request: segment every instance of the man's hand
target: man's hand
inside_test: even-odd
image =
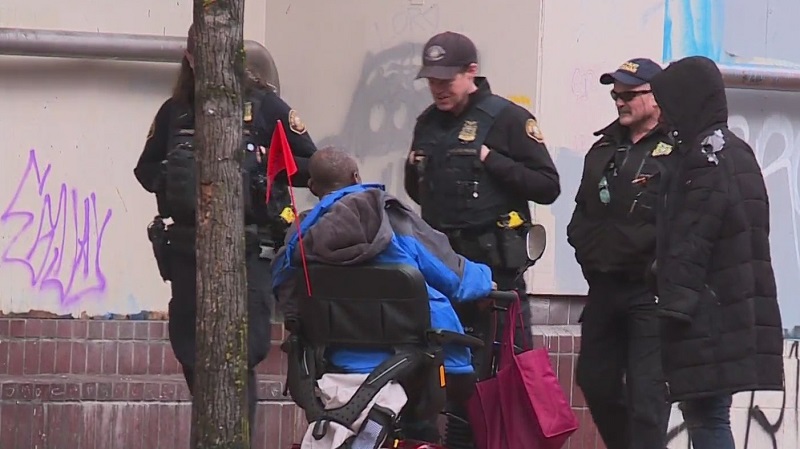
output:
[[[256,154],[257,161],[260,163],[266,160],[267,149],[263,146],[258,146]]]
[[[491,299],[486,298],[488,299],[483,299],[478,301],[477,304],[477,308],[482,311],[489,309],[493,304],[495,302]],[[497,290],[497,286],[496,282],[492,281],[492,290],[495,291]]]
[[[479,156],[481,162],[485,161],[486,157],[487,157],[491,150],[486,146],[482,145]]]
[[[425,156],[419,156],[416,154],[415,150],[411,150],[409,153],[408,159],[408,163],[413,165],[419,162],[424,159]]]

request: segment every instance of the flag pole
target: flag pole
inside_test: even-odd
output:
[[[265,201],[268,203],[271,191],[271,187],[274,182],[276,176],[282,171],[286,171],[288,187],[292,208],[294,213],[303,270],[306,283],[307,293],[310,298],[311,290],[310,280],[301,229],[301,225],[291,180],[291,176],[297,172],[297,166],[281,120],[278,120],[272,136],[267,163],[266,171],[267,175],[267,181]]]

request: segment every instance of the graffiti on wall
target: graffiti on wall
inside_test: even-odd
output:
[[[346,113],[344,124],[337,134],[325,137],[316,143],[319,148],[331,145],[345,148],[357,157],[365,179],[380,179],[391,193],[406,200],[403,184],[403,173],[405,157],[410,149],[416,117],[432,103],[426,81],[415,79],[422,63],[421,56],[425,39],[442,30],[440,26],[440,7],[436,3],[423,6],[403,6],[392,13],[388,21],[382,24],[375,23],[370,31],[380,46],[380,51],[366,53],[352,99]],[[509,95],[510,100],[528,108],[532,107],[532,99],[526,94]]]
[[[380,179],[392,194],[405,197],[402,180],[405,156],[409,150],[416,118],[432,101],[425,82],[414,81],[421,64],[421,55],[424,41],[406,40],[419,35],[431,35],[439,31],[439,6],[434,4],[429,6],[401,8],[393,14],[388,27],[375,24],[374,33],[382,48],[379,52],[368,52],[364,57],[361,73],[342,128],[338,134],[321,139],[317,144],[320,148],[329,145],[345,148],[357,157],[366,179]]]
[[[702,55],[727,65],[763,65],[800,67],[800,48],[794,42],[796,19],[800,13],[800,4],[794,0],[773,0],[758,2],[747,0],[666,0],[663,49],[663,61],[669,61],[690,55]]]
[[[775,449],[797,447],[800,442],[800,426],[798,426],[798,412],[800,412],[800,361],[798,354],[800,342],[795,341],[787,344],[784,362],[786,384],[784,392],[740,392],[734,399],[734,403],[731,409],[731,421],[736,447],[744,449]],[[667,437],[669,449],[692,449],[688,434],[687,424],[683,420],[680,412],[676,407],[672,413],[672,418]]]
[[[317,143],[320,148],[329,145],[346,148],[355,155],[368,179],[381,179],[391,193],[398,195],[402,193],[402,174],[404,158],[409,149],[417,115],[430,104],[430,96],[423,83],[413,82],[420,65],[412,63],[416,55],[419,60],[422,44],[407,42],[365,56],[361,74],[342,129],[337,135],[324,138]]]
[[[62,306],[68,306],[85,298],[105,291],[107,281],[102,269],[101,258],[104,234],[112,216],[112,210],[99,207],[96,192],[83,194],[66,182],[56,178],[49,163],[43,166],[39,161],[35,150],[30,150],[26,164],[11,199],[4,209],[0,219],[4,234],[11,237],[3,240],[2,265],[19,264],[29,271],[31,288],[38,292],[55,291]]]
[[[730,129],[752,145],[761,166],[770,196],[771,248],[782,318],[787,337],[800,338],[800,307],[794,295],[800,288],[800,194],[800,111],[800,94],[730,91],[728,95],[732,113],[729,119]],[[771,106],[770,110],[763,109],[765,104]]]

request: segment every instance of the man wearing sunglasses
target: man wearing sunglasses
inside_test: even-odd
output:
[[[659,158],[672,152],[671,139],[659,126],[659,110],[648,83],[662,68],[651,59],[637,58],[625,62],[615,71],[600,76],[601,84],[613,85],[611,94],[619,116],[615,121],[595,134],[599,139],[586,154],[582,178],[576,198],[576,206],[567,230],[568,238],[589,286],[588,301],[581,317],[582,341],[576,372],[576,380],[583,392],[599,432],[608,449],[645,449],[664,448],[669,411],[662,371],[659,326],[655,298],[646,281],[646,273],[655,257],[656,228],[648,223],[653,211],[641,206],[645,187],[650,182],[656,182],[659,175]]]

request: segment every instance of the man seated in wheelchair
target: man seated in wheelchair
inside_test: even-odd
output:
[[[475,387],[470,348],[482,346],[481,340],[463,334],[464,330],[451,303],[484,299],[494,287],[489,267],[467,260],[453,251],[446,237],[426,224],[415,212],[386,192],[381,184],[360,184],[357,164],[349,155],[337,149],[327,148],[315,152],[309,163],[309,188],[320,201],[313,209],[301,215],[300,236],[293,227],[272,263],[273,287],[284,314],[286,327],[291,335],[282,348],[289,353],[287,387],[294,401],[303,409],[310,424],[303,441],[302,448],[378,448],[395,430],[401,414],[404,422],[425,422],[435,418],[448,402],[464,403]]]

